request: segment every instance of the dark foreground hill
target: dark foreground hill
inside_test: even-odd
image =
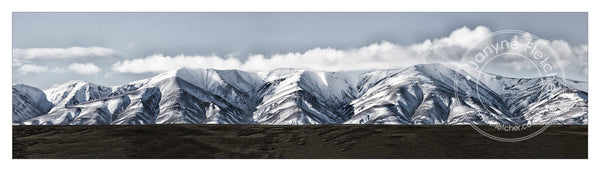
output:
[[[68,126],[59,125],[27,126],[13,126],[13,158],[140,158],[579,158],[584,159],[588,157],[588,144],[587,125],[561,126],[551,126],[542,133],[525,141],[510,143],[495,141],[480,134],[467,125],[306,125],[291,126],[259,125],[208,125],[204,124],[174,125],[112,125]],[[515,136],[523,136],[531,133],[540,126],[511,134]],[[484,130],[495,131],[492,126],[478,126]]]

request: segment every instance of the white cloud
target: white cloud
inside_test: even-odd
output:
[[[587,67],[588,55],[588,49],[587,45],[581,45],[573,46],[569,45],[566,41],[562,40],[555,40],[551,42],[550,41],[550,45],[560,58],[563,66],[568,66],[577,65],[575,66],[586,65]]]
[[[553,61],[549,63],[553,65],[560,64],[565,71],[567,77],[580,75],[587,76],[588,60],[588,45],[571,45],[563,40],[554,40],[536,39],[531,34],[527,33],[522,35],[517,35],[512,37],[511,41],[515,41],[519,43],[517,48],[509,49],[508,53],[522,54],[527,52],[523,52],[528,42],[540,48],[535,49],[541,52],[546,57],[550,57],[554,60],[554,55],[548,50],[552,50],[556,53],[558,61]],[[523,70],[536,70],[536,65],[529,63],[524,63],[525,61],[521,57],[513,56],[505,56],[502,58],[498,59],[497,65],[503,66],[504,68],[513,69],[519,72]],[[548,45],[550,49],[546,48]],[[537,65],[540,69],[539,65]]]
[[[187,56],[181,55],[173,57],[156,54],[157,55],[152,55],[145,58],[135,59],[131,60],[127,60],[113,64],[112,69],[118,72],[140,73],[153,72],[162,72],[184,67],[191,68],[204,68],[227,69],[235,69],[240,67],[241,63],[238,59],[231,58],[224,59],[214,55],[210,56]]]
[[[41,66],[33,64],[24,64],[17,70],[24,74],[33,73],[40,73],[47,72],[48,70],[48,66]]]
[[[193,68],[236,69],[251,71],[259,71],[280,68],[296,68],[327,71],[344,71],[400,68],[423,63],[435,63],[454,62],[458,61],[465,51],[479,40],[483,42],[477,45],[483,46],[491,44],[493,40],[487,38],[493,32],[487,27],[480,26],[473,29],[463,27],[454,31],[447,37],[429,40],[416,44],[404,46],[385,41],[358,48],[350,49],[318,48],[311,49],[304,52],[293,52],[282,54],[276,54],[268,57],[260,54],[249,56],[246,61],[242,62],[238,58],[233,58],[234,54],[220,57],[214,55],[208,56],[192,56],[180,55],[173,57],[157,54],[146,57],[116,62],[112,67],[114,71],[126,73],[145,73],[150,72],[159,73],[184,67]],[[572,46],[561,40],[551,41],[551,45],[557,52],[564,64],[576,64],[582,68],[587,68],[587,45]],[[512,62],[506,62],[507,66],[517,70],[527,69],[523,65]]]
[[[71,47],[69,48],[38,48],[18,49],[13,49],[13,58],[16,59],[67,59],[72,58],[93,57],[99,57],[110,56],[115,54],[114,50],[108,48],[98,47]]]
[[[427,40],[422,43],[408,46],[401,46],[385,41],[354,49],[315,48],[302,53],[298,52],[283,54],[276,54],[270,57],[266,57],[263,55],[251,55],[244,63],[230,56],[222,58],[214,55],[208,56],[189,56],[181,55],[172,57],[159,54],[153,55],[143,58],[121,61],[113,64],[112,69],[118,72],[138,73],[155,72],[163,72],[183,67],[192,68],[237,69],[252,71],[257,71],[274,69],[279,68],[298,68],[315,70],[334,71],[342,71],[397,68],[404,67],[420,63],[445,62],[449,60],[457,60],[468,47],[474,42],[484,38],[492,32],[487,28],[481,26],[472,30],[465,27],[458,29],[451,33],[449,37],[431,40]]]
[[[79,74],[87,75],[91,75],[96,74],[102,70],[99,67],[92,63],[80,64],[82,63],[71,63],[73,64],[69,65],[68,69],[75,72]]]

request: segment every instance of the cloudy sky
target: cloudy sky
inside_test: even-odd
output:
[[[365,70],[399,68],[422,63],[447,62],[457,61],[472,42],[495,31],[508,29],[525,31],[547,40],[560,57],[568,79],[587,81],[587,70],[588,18],[586,13],[13,13],[13,83],[21,83],[44,89],[71,80],[83,80],[109,86],[118,85],[153,76],[159,73],[183,67],[194,68],[235,69],[254,71],[288,67],[330,71],[360,71]],[[519,66],[519,61],[505,67],[508,76],[518,77],[533,70]]]

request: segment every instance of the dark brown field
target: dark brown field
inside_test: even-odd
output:
[[[379,125],[320,125],[298,126],[234,125],[150,125],[134,126],[124,125],[122,126],[13,126],[13,158],[107,158],[119,159],[132,158],[335,158],[378,158],[382,159],[395,158],[411,159],[416,158],[577,158],[584,159],[588,157],[588,143],[587,126],[552,126],[536,137],[520,142],[509,143],[492,140],[478,133],[469,126],[453,126]],[[481,126],[481,128],[493,131],[491,126]],[[532,132],[526,130],[521,133],[528,134]]]

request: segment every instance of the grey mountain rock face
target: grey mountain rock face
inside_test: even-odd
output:
[[[13,115],[12,117],[13,123],[18,123],[44,114],[48,112],[54,105],[46,99],[46,96],[44,92],[36,88],[26,85],[18,84],[12,86],[12,109]]]

